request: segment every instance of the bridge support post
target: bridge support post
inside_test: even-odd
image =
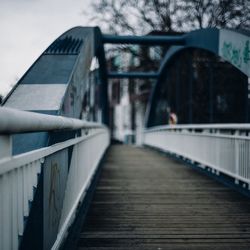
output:
[[[3,158],[10,157],[12,154],[12,140],[11,136],[7,135],[0,135],[0,159]]]

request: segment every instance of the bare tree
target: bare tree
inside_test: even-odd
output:
[[[118,1],[112,0],[94,0],[92,4],[93,13],[95,13],[94,19],[99,21],[100,25],[106,29],[114,33],[118,33],[125,32],[133,34],[143,34],[153,30],[172,31],[172,21],[171,16],[174,15],[175,10],[171,0],[122,0]]]
[[[183,30],[189,30],[203,28],[212,27],[223,28],[246,29],[250,29],[250,0],[187,0],[182,2],[183,4],[179,6],[179,12],[177,18],[177,26]]]
[[[119,33],[144,34],[152,30],[171,31],[188,31],[199,28],[213,27],[224,28],[237,28],[250,29],[250,0],[118,0],[93,0],[92,5],[93,12],[95,15],[93,19],[99,21],[100,26],[112,33]]]

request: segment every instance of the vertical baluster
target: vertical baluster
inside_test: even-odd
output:
[[[245,157],[245,167],[244,165],[246,172],[246,179],[248,179],[248,140],[245,140],[245,145],[244,143],[245,147],[244,151]]]
[[[75,146],[75,156],[73,169],[74,173],[74,179],[70,180],[75,183],[74,184],[72,187],[73,187],[72,192],[73,190],[74,195],[70,201],[68,205],[70,210],[71,206],[75,200],[77,196],[77,191],[79,187],[79,183],[77,181],[73,181],[76,180],[78,173],[79,175],[78,171],[78,167],[79,163],[78,164],[79,157],[81,154],[79,144],[78,144],[76,145]]]
[[[238,169],[239,169],[238,171],[238,175],[242,177],[243,175],[244,177],[244,170],[242,168],[242,146],[241,141],[240,139],[236,139],[238,140],[238,145],[239,149],[238,154],[239,152],[239,156],[238,160],[239,158]]]
[[[41,160],[39,160],[35,163],[37,164],[34,166],[34,187],[37,187],[38,183],[38,175],[41,171],[41,163],[42,165]]]
[[[228,162],[230,167],[230,170],[233,174],[234,172],[234,139],[230,138],[228,141],[230,142],[228,142],[229,144],[229,148],[228,155],[229,153],[228,157],[229,156]]]
[[[17,214],[18,210],[17,201],[17,194],[18,190],[17,183],[17,170],[14,170],[12,173],[12,249],[18,249],[18,218]]]
[[[4,228],[3,233],[3,249],[5,250],[11,249],[11,206],[11,189],[9,173],[7,173],[3,175],[3,218],[3,224]]]
[[[216,155],[217,155],[216,160],[216,164],[217,168],[218,166],[220,167],[222,163],[223,157],[223,155],[221,151],[222,147],[224,146],[222,142],[221,143],[221,138],[217,137],[216,138]],[[218,129],[216,133],[218,135],[220,135],[220,130]]]
[[[32,174],[32,189],[37,186],[36,169],[38,167],[36,167],[38,163],[39,165],[39,161],[35,161],[32,166],[32,170],[31,168]]]
[[[84,142],[84,151],[87,153],[85,153],[87,161],[86,162],[84,170],[86,174],[85,175],[85,183],[83,184],[86,184],[89,174],[89,173],[91,170],[91,151],[93,136],[91,139],[86,142]],[[96,151],[98,150],[98,146],[96,145],[95,149]],[[88,147],[86,146],[89,145]]]
[[[205,135],[204,146],[205,150],[203,150],[203,158],[205,163],[215,165],[213,166],[217,166],[217,153],[216,148],[217,138],[215,137],[210,137],[207,135]],[[215,147],[211,147],[211,143],[212,143],[214,142]],[[199,146],[199,141],[198,143],[198,148]]]
[[[223,142],[224,159],[223,161],[224,161],[222,166],[217,166],[220,167],[225,167],[225,169],[229,170],[231,173],[230,168],[229,157],[228,152],[229,144],[229,140],[226,138],[221,138],[221,139]]]
[[[231,152],[232,157],[231,160],[232,158],[231,166],[231,170],[233,174],[236,174],[236,170],[234,169],[236,169],[235,160],[235,150],[236,144],[235,139],[232,138],[231,141],[231,147],[232,145]]]
[[[3,185],[4,185],[3,181],[3,177],[1,175],[0,178],[0,249],[4,249],[3,246],[3,232],[4,228],[3,219],[4,214],[2,213],[4,213],[3,208],[4,200],[3,198],[4,194]]]
[[[243,164],[242,165],[244,166],[242,166],[244,169],[244,178],[247,178],[247,174],[246,163],[246,141],[247,140],[243,139]]]
[[[85,168],[87,172],[86,179],[86,181],[89,176],[89,172],[90,173],[92,167],[94,167],[90,165],[92,164],[91,157],[91,151],[93,136],[89,141],[84,144],[89,145],[89,147],[86,147],[85,145],[85,150],[87,150],[87,163],[86,168]],[[98,146],[96,146],[95,148],[96,152],[98,150]]]
[[[245,171],[244,177],[247,178],[247,172],[246,163],[247,159],[246,156],[247,158],[246,151],[246,144],[247,142],[244,138],[243,145],[243,166],[242,166],[244,169],[244,173]]]
[[[249,148],[250,141],[248,140],[246,141],[247,145],[246,153],[247,159],[246,163],[247,173],[247,177],[249,181],[250,179],[250,149],[249,151],[250,147]]]
[[[244,161],[244,142],[243,140],[239,140],[240,146],[240,161],[239,166],[241,174],[240,176],[243,177],[245,177]]]
[[[97,161],[97,160],[94,156],[95,152],[95,148],[94,150],[96,144],[98,145],[97,152],[98,158],[98,162],[100,158],[100,153],[101,153],[100,151],[102,146],[102,142],[100,140],[101,135],[97,135],[99,136],[95,136],[94,140],[92,142],[92,146],[90,150],[91,150],[91,155],[92,165],[96,165]]]
[[[246,179],[248,179],[249,178],[248,173],[248,162],[249,164],[248,159],[248,140],[245,140],[245,148],[244,152],[245,156],[245,166],[244,166],[246,170]]]
[[[247,154],[246,156],[247,150],[247,142],[244,138],[242,141],[243,145],[243,162],[242,166],[244,169],[244,178],[247,178],[247,167],[246,169],[247,163],[246,165],[247,161]]]
[[[23,167],[21,167],[17,169],[17,185],[18,191],[17,195],[18,211],[18,232],[19,236],[21,236],[23,235],[23,231],[24,225],[23,226],[24,220],[24,207],[23,202],[24,204],[23,189]]]
[[[236,176],[237,176],[239,175],[239,143],[238,139],[235,139],[235,153],[234,151],[235,159],[235,172]],[[237,177],[236,177],[235,182],[237,185],[239,182],[238,177]]]
[[[28,196],[28,201],[32,201],[33,199],[33,182],[32,177],[33,179],[32,173],[32,169],[34,165],[34,163],[31,163],[27,165],[27,178],[28,182],[27,180]]]
[[[82,143],[80,143],[76,145],[75,146],[77,154],[75,156],[75,170],[77,174],[75,178],[75,180],[76,186],[75,184],[74,189],[75,195],[73,200],[71,200],[70,207],[71,209],[72,205],[76,199],[79,192],[78,192],[81,186],[81,182],[80,184],[78,180],[81,179],[82,168],[84,168],[83,162],[81,162],[83,153],[82,148]],[[92,132],[90,131],[89,130],[88,135]]]
[[[27,180],[28,182],[27,177],[27,165],[26,165],[22,167],[23,175],[23,208],[24,216],[27,217],[29,212],[28,201],[28,195]]]
[[[242,159],[240,168],[243,170],[243,177],[246,178],[246,174],[245,161],[245,141],[243,138],[241,141],[241,157]]]
[[[78,162],[82,162],[81,163],[79,166],[79,174],[77,180],[78,183],[77,188],[80,189],[81,187],[79,180],[83,180],[83,172],[85,171],[84,156],[84,141],[83,141],[76,146],[79,148],[79,152],[80,152],[78,156]]]
[[[39,164],[36,166],[37,170],[37,173],[40,173],[41,171],[41,167],[44,162],[44,158],[43,158],[39,160]]]
[[[43,158],[39,160],[39,164],[36,165],[36,175],[37,185],[38,183],[38,177],[41,172],[41,168],[43,163],[44,163],[44,158]]]

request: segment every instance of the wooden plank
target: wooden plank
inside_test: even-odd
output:
[[[151,150],[122,145],[114,145],[109,151],[99,183],[85,223],[82,228],[82,232],[78,244],[78,249],[94,249],[98,250],[127,249],[189,249],[193,250],[200,249],[250,249],[250,200],[242,195],[187,167],[177,162]]]

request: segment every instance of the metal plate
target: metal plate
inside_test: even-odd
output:
[[[16,89],[7,101],[5,107],[15,108],[23,110],[59,110],[61,103],[67,87],[67,85],[63,84],[20,84]]]

